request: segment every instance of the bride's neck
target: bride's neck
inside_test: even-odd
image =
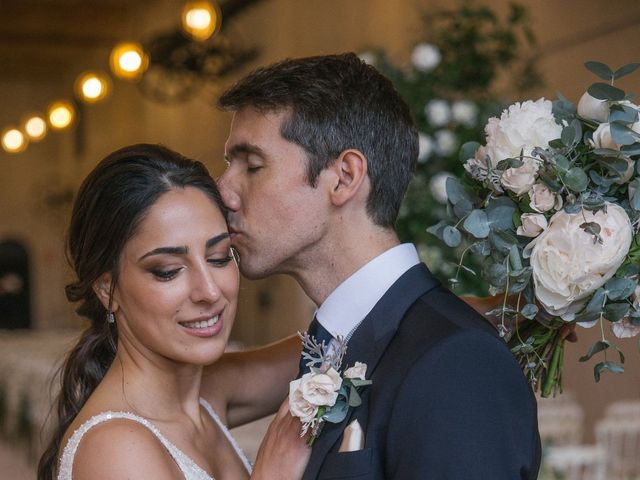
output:
[[[159,356],[153,358],[119,347],[116,356],[105,377],[106,381],[119,392],[122,400],[133,412],[149,418],[154,417],[168,419],[186,414],[195,418],[199,416],[200,407],[199,403],[202,373],[203,367],[195,365],[180,364]]]

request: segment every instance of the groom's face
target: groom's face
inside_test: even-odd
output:
[[[288,112],[262,113],[250,107],[245,107],[234,114],[230,132],[225,147],[227,169],[219,180],[220,191],[229,210],[229,228],[233,245],[240,254],[240,271],[249,278],[259,278],[276,273],[296,274],[300,270],[308,268],[326,230],[329,202],[323,195],[323,189],[311,187],[307,181],[307,156],[303,148],[282,138],[280,131],[282,120],[287,118]]]

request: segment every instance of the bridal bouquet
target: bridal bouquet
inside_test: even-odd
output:
[[[640,160],[640,109],[624,91],[614,86],[615,80],[636,70],[640,64],[631,64],[614,71],[600,62],[589,62],[584,65],[604,81],[592,84],[575,107],[565,97],[553,102],[543,99],[512,104],[497,118],[490,118],[485,128],[486,144],[466,143],[460,153],[466,173],[462,181],[452,177],[447,180],[448,218],[427,229],[451,247],[460,249],[461,254],[455,277],[450,280],[454,287],[461,269],[480,275],[488,282],[491,294],[502,296],[501,306],[487,313],[498,319],[500,333],[505,337],[534,388],[545,397],[561,389],[563,345],[567,333],[577,324],[587,327],[599,325],[603,335],[580,360],[587,361],[597,354],[604,356],[594,367],[595,381],[603,371],[623,372],[624,355],[607,337],[608,325],[616,337],[630,337],[640,333]],[[482,260],[482,272],[474,272],[464,263],[470,257]]]

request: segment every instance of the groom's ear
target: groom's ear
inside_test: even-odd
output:
[[[368,165],[367,160],[363,153],[355,149],[350,149],[342,152],[330,168],[331,172],[331,203],[336,206],[341,206],[356,197],[362,197],[365,203],[368,196]]]

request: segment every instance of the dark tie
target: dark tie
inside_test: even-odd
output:
[[[315,316],[313,320],[310,324],[307,333],[310,337],[313,337],[318,344],[324,343],[326,347],[333,338],[333,337],[320,323]],[[299,373],[298,377],[302,376],[310,371],[310,367],[305,364],[309,361],[301,356],[300,360],[299,369]]]

